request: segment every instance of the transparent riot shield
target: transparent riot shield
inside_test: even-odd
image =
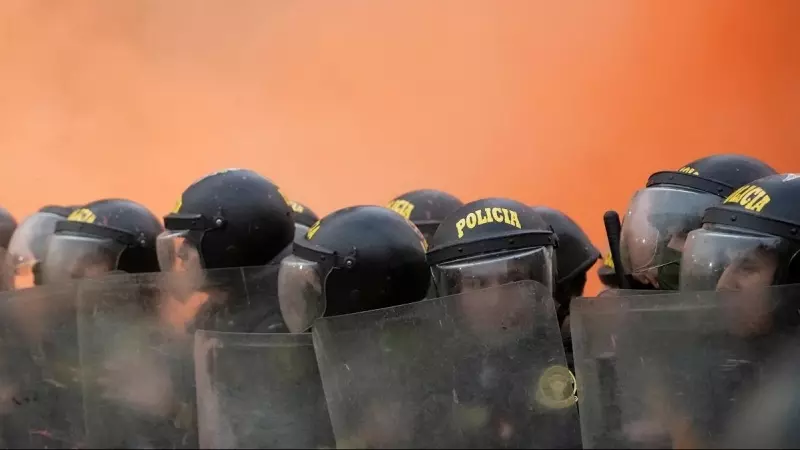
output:
[[[0,444],[4,448],[81,448],[84,444],[83,410],[79,373],[77,332],[75,307],[76,289],[74,285],[61,285],[4,292],[0,296]]]
[[[568,369],[552,297],[545,287],[535,282],[522,282],[385,309],[318,320],[313,327],[314,344],[337,446],[341,448],[574,448],[580,445],[574,378]]]
[[[276,267],[214,270],[198,273],[119,275],[83,282],[79,294],[78,329],[83,380],[85,419],[88,446],[95,448],[196,448],[198,444],[196,421],[196,398],[193,353],[194,332],[198,329],[215,329],[247,332],[261,328],[283,330],[276,293]]]
[[[198,331],[195,337],[195,363],[197,394],[199,443],[201,448],[334,448],[334,440],[310,334],[257,334]]]
[[[743,292],[698,292],[578,299],[572,307],[572,331],[578,386],[581,393],[581,427],[585,448],[710,448],[731,446],[730,432],[742,427],[732,427],[748,399],[765,386],[774,365],[789,348],[796,347],[800,287],[796,286],[781,286]]]

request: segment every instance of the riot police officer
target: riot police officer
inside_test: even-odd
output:
[[[677,171],[657,172],[650,177],[645,188],[637,192],[632,199],[622,225],[620,252],[624,272],[635,289],[677,290],[679,281],[681,254],[688,233],[700,227],[703,213],[706,209],[719,203],[741,186],[752,181],[776,173],[772,168],[755,158],[731,154],[709,156],[690,163]]]
[[[374,206],[356,206],[342,209],[328,215],[311,227],[304,237],[296,239],[293,245],[293,254],[281,262],[278,289],[283,318],[292,332],[305,332],[316,318],[334,316],[414,302],[423,298],[429,285],[430,273],[425,260],[426,241],[419,231],[411,222],[385,208]]]
[[[75,210],[64,220],[56,221],[54,231],[48,242],[46,253],[42,266],[42,274],[45,283],[63,282],[74,279],[101,276],[110,272],[145,273],[158,271],[155,243],[156,238],[162,230],[160,222],[147,208],[135,202],[124,199],[106,199],[93,202]]]
[[[277,267],[265,266],[290,245],[295,232],[292,210],[278,187],[268,179],[253,171],[244,169],[229,169],[210,174],[190,185],[182,194],[173,211],[164,217],[165,231],[157,239],[160,270],[174,274],[169,279],[172,296],[184,307],[196,292],[206,295],[210,298],[191,313],[188,327],[221,331],[252,332],[279,332],[286,331],[280,315],[277,296]]]
[[[408,192],[390,201],[387,207],[397,212],[417,226],[428,241],[432,238],[441,222],[449,215],[459,208],[463,206],[463,202],[454,196],[443,191],[432,189],[422,189]]]
[[[800,195],[800,174],[783,174],[769,176],[749,183],[736,190],[719,205],[710,208],[704,213],[702,228],[690,232],[682,255],[680,286],[681,290],[743,290],[768,286],[800,283],[800,209],[796,206]]]
[[[513,200],[501,198],[488,198],[469,203],[458,209],[444,220],[431,240],[431,248],[427,254],[438,296],[444,296],[519,281],[534,280],[553,290],[555,274],[553,253],[556,242],[555,234],[542,217],[526,205]]]
[[[567,369],[552,294],[559,285],[566,295],[580,284],[580,276],[598,256],[586,248],[588,262],[577,255],[559,274],[555,267],[560,239],[542,215],[533,208],[513,200],[502,198],[488,198],[466,204],[443,221],[432,239],[428,259],[438,296],[460,295],[455,314],[464,323],[468,332],[459,339],[480,343],[481,351],[451,368],[460,405],[452,409],[453,423],[479,447],[499,446],[519,447],[541,439],[548,441],[544,446],[557,446],[558,439],[534,434],[528,424],[535,422],[558,429],[565,423],[560,421],[569,414],[541,413],[556,409],[573,410],[571,374]],[[517,291],[535,295],[535,309],[528,303],[514,301],[506,297],[516,292],[496,287],[522,281],[534,281],[538,283]],[[558,372],[561,387],[540,397],[541,386],[552,386],[547,380]],[[531,333],[529,328],[517,330],[507,324],[523,323],[535,320],[542,334]],[[523,349],[539,346],[540,351],[548,353],[547,361],[537,361]],[[529,373],[532,379],[509,382],[503,374]],[[468,412],[480,414],[483,420],[479,422],[464,420]],[[568,446],[578,445],[579,436],[558,437],[569,442]],[[532,366],[551,367],[547,370],[524,372]],[[510,352],[525,354],[522,358],[510,357]],[[563,401],[548,401],[564,393]],[[523,393],[537,392],[534,400]],[[505,399],[497,409],[498,399]],[[530,316],[542,314],[535,319]]]

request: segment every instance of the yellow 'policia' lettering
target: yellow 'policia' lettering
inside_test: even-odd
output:
[[[410,219],[412,211],[416,207],[411,203],[402,199],[398,199],[388,203],[387,207],[398,213],[407,219]]]
[[[289,200],[287,200],[287,202],[291,208],[294,212],[294,213],[301,214],[304,212],[304,207],[301,205],[293,201]]]
[[[507,224],[520,229],[522,228],[517,212],[506,208],[492,207],[487,207],[470,213],[456,222],[456,226],[459,240],[464,236],[464,228],[473,229],[484,224],[497,222]]]
[[[316,234],[320,227],[322,221],[318,221],[312,225],[309,229],[306,234],[306,238],[307,240],[311,240],[315,234]]]
[[[687,166],[678,170],[678,172],[683,173],[699,176],[699,172],[695,169],[691,167]]]
[[[67,220],[70,221],[86,223],[94,223],[96,219],[96,215],[89,209],[82,208],[74,211],[68,216]]]
[[[604,257],[604,261],[603,262],[604,266],[614,269],[615,268],[614,264],[613,259],[610,253],[609,253]]]
[[[750,185],[745,185],[736,190],[734,193],[724,200],[723,204],[738,204],[748,211],[757,212],[761,212],[766,205],[770,203],[771,199],[767,192],[758,186]]]

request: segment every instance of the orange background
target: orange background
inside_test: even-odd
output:
[[[505,196],[564,209],[586,228],[599,247],[606,247],[601,217],[606,208],[623,209],[631,194],[656,170],[673,168],[712,152],[737,152],[760,156],[781,171],[800,170],[800,2],[793,0],[503,1],[229,0],[3,0],[0,4],[0,148],[3,153],[0,202],[20,218],[46,203],[80,203],[103,197],[126,197],[147,204],[159,215],[167,212],[185,186],[205,173],[227,167],[250,167],[277,181],[288,195],[323,213],[351,204],[383,203],[409,189],[432,187],[447,190],[467,201],[486,196]]]

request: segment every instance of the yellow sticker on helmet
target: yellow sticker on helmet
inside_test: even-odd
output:
[[[692,175],[699,176],[699,172],[695,169],[691,167],[687,166],[685,166],[678,170],[678,172]]]
[[[305,236],[307,240],[311,240],[315,234],[316,234],[319,229],[321,224],[321,220],[319,220],[316,222],[310,227]]]
[[[604,266],[614,269],[615,268],[612,256],[611,256],[610,252],[605,255],[603,262]]]
[[[577,403],[577,385],[575,377],[567,367],[559,365],[549,367],[543,372],[538,381],[536,391],[536,402],[548,408],[555,409],[561,409],[569,407]]]
[[[179,198],[171,211],[171,213],[175,214],[179,213],[182,206],[182,198]]]
[[[287,200],[287,202],[293,211],[298,214],[302,214],[305,210],[303,206],[296,202],[289,200]]]
[[[94,223],[96,219],[96,215],[90,210],[85,208],[81,208],[74,211],[68,216],[67,220],[69,221],[87,223]]]

